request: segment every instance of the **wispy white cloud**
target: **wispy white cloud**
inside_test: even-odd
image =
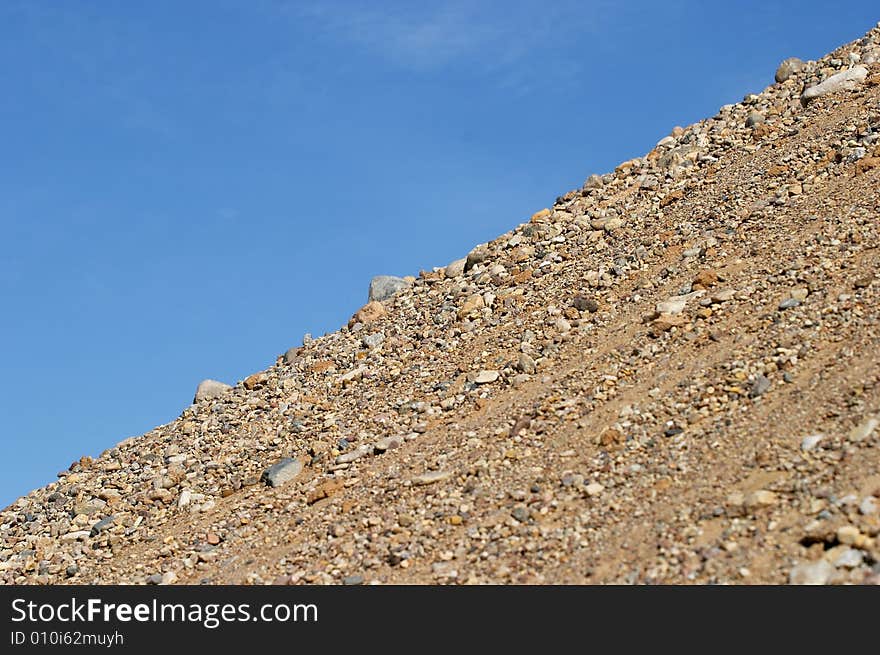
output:
[[[608,5],[607,0],[593,0],[589,2],[521,2],[503,3],[484,0],[446,0],[432,3],[351,3],[299,2],[285,6],[291,15],[326,39],[386,59],[391,64],[407,70],[433,71],[455,66],[466,66],[476,73],[497,74],[509,81],[511,69],[522,66],[535,51],[553,48],[555,38],[571,38],[573,28],[583,37],[598,28],[598,5]]]

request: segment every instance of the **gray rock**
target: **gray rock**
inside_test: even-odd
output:
[[[364,576],[359,574],[357,574],[348,576],[343,579],[343,585],[353,586],[362,585],[364,582]]]
[[[362,445],[356,449],[347,453],[340,455],[336,458],[335,463],[340,464],[347,464],[355,461],[373,452],[373,447],[368,445]]]
[[[374,449],[376,453],[383,453],[389,450],[399,447],[402,443],[403,440],[399,437],[385,437],[375,442]]]
[[[296,364],[300,359],[299,352],[299,348],[294,347],[287,350],[284,355],[284,360],[285,364],[290,365]]]
[[[787,298],[779,303],[778,308],[780,310],[785,310],[791,308],[798,307],[802,302],[795,298]]]
[[[745,123],[746,127],[754,127],[765,122],[764,116],[760,112],[754,111],[749,113]]]
[[[382,333],[375,333],[363,337],[362,341],[363,345],[367,348],[372,349],[377,347],[383,343],[385,339],[385,335]]]
[[[384,275],[374,276],[369,287],[369,293],[368,302],[377,301],[383,301],[389,299],[405,287],[409,286],[409,282],[402,278],[394,276]]]
[[[789,584],[796,585],[825,585],[835,571],[834,566],[825,560],[819,560],[814,562],[802,563],[792,568],[789,577]]]
[[[465,257],[454,261],[447,265],[444,273],[446,278],[454,278],[464,274],[467,260]]]
[[[825,436],[821,434],[814,434],[803,437],[801,444],[801,449],[806,452],[814,449],[820,442]]]
[[[575,308],[579,311],[587,311],[594,314],[599,308],[598,302],[592,298],[581,295],[578,295],[573,298],[572,303]]]
[[[676,315],[681,313],[684,309],[689,298],[682,296],[674,296],[664,301],[658,302],[655,307],[656,311],[661,314]]]
[[[596,174],[591,174],[585,182],[584,187],[586,189],[596,189],[601,188],[604,184],[602,177]]]
[[[758,375],[753,384],[749,393],[749,397],[754,398],[761,396],[769,390],[771,386],[771,382],[765,375]]]
[[[468,255],[465,263],[464,272],[468,271],[476,265],[485,261],[489,255],[485,246],[481,245],[472,250]]]
[[[522,373],[531,374],[535,373],[536,369],[536,362],[529,355],[525,353],[521,353],[518,360],[517,365],[518,370],[522,372]]]
[[[528,521],[530,517],[530,511],[527,507],[523,506],[518,506],[513,509],[511,513],[514,519],[522,523],[524,523]]]
[[[303,471],[303,464],[299,459],[285,458],[263,471],[262,480],[268,485],[274,487],[280,486],[296,478]]]
[[[868,516],[876,514],[880,511],[880,507],[878,504],[877,499],[872,496],[866,496],[861,502],[859,506],[859,512],[863,515]]]
[[[831,76],[820,83],[805,90],[801,96],[801,102],[804,107],[814,99],[825,95],[843,90],[851,90],[856,88],[864,82],[868,73],[867,67],[859,65]]]
[[[205,379],[198,385],[193,402],[196,403],[205,400],[217,398],[221,396],[233,387],[229,385],[212,379]]]
[[[863,554],[860,550],[848,547],[847,546],[834,560],[833,565],[838,568],[854,568],[860,566],[863,561]]]
[[[182,508],[187,506],[191,503],[192,499],[192,492],[188,489],[184,489],[181,493],[178,500],[178,507]]]
[[[804,62],[798,58],[793,57],[785,60],[780,64],[775,74],[775,78],[776,82],[781,83],[786,81],[793,75],[804,69]]]
[[[115,519],[114,515],[110,515],[99,521],[94,524],[91,528],[90,533],[90,537],[94,537],[96,536],[113,525]]]

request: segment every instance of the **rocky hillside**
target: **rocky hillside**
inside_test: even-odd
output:
[[[207,380],[179,419],[92,457],[84,457],[47,485],[0,512],[0,580],[6,583],[789,583],[879,583],[880,574],[880,24],[865,36],[817,61],[786,60],[771,86],[695,125],[674,128],[651,152],[598,176],[461,260],[407,279],[374,280],[370,301],[340,330],[286,351],[272,366],[231,387]]]

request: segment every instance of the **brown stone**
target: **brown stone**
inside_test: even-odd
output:
[[[861,174],[873,169],[880,167],[880,157],[864,157],[856,163],[856,174]]]
[[[268,379],[268,375],[265,373],[255,373],[244,380],[244,385],[247,390],[252,390],[266,383]]]
[[[309,367],[309,371],[316,373],[323,373],[330,370],[335,370],[337,367],[335,362],[331,360],[321,360],[314,363]]]
[[[307,495],[307,503],[311,505],[336,493],[343,488],[343,484],[340,480],[331,479],[321,483]]]
[[[662,333],[670,330],[674,327],[680,327],[686,324],[687,320],[683,315],[667,315],[663,314],[652,322],[650,332],[653,336],[657,336]]]
[[[482,309],[485,305],[483,298],[480,294],[474,294],[465,299],[457,314],[460,319],[464,318]]]
[[[550,209],[545,208],[531,215],[530,222],[534,223],[543,222],[550,217],[551,213]]]
[[[615,428],[607,428],[599,435],[599,444],[606,449],[616,449],[622,446],[625,441],[625,435],[619,430]]]
[[[387,311],[382,303],[378,301],[371,301],[355,313],[349,321],[348,326],[351,327],[358,323],[367,325],[386,315]]]
[[[685,193],[679,189],[671,192],[661,199],[660,203],[660,207],[663,208],[683,198]]]
[[[700,288],[705,289],[714,286],[718,281],[718,274],[713,270],[707,269],[699,272],[693,282],[694,288]]]

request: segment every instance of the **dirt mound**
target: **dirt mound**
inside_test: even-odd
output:
[[[54,482],[14,503],[0,514],[0,581],[7,583],[762,583],[880,582],[880,278],[880,27],[818,61],[790,64],[775,84],[697,124],[675,129],[651,151],[559,198],[553,206],[449,266],[422,272],[358,311],[347,327],[284,353],[274,365],[234,386],[204,395],[175,421],[73,465]]]

